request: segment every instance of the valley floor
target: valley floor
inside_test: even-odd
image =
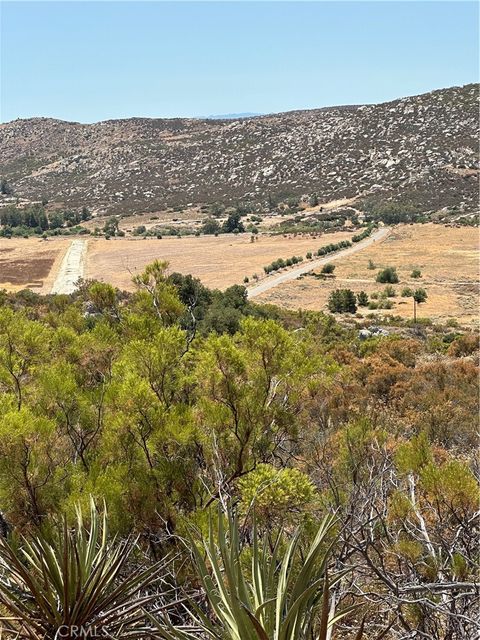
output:
[[[321,270],[319,261],[312,261],[313,274],[300,274],[309,264],[305,259],[306,253],[325,245],[351,238],[350,232],[306,235],[278,235],[258,234],[252,243],[250,234],[153,239],[119,238],[109,239],[90,237],[85,240],[87,247],[80,275],[109,282],[122,289],[133,290],[132,276],[143,270],[146,265],[156,259],[167,260],[171,270],[194,275],[209,287],[223,289],[234,284],[242,284],[246,275],[250,280],[249,286],[256,292],[255,301],[269,303],[293,309],[325,310],[329,293],[336,288],[349,288],[356,292],[363,290],[370,295],[383,290],[385,286],[375,282],[379,270],[387,266],[396,266],[400,278],[392,310],[377,310],[379,315],[395,315],[407,318],[412,316],[412,300],[399,295],[404,287],[425,288],[428,294],[427,302],[420,306],[419,316],[441,321],[453,318],[468,326],[478,320],[478,229],[470,227],[448,227],[428,223],[423,225],[401,225],[393,228],[388,236],[376,242],[362,243],[361,250],[353,253],[349,250],[330,259],[336,266],[333,278],[323,279],[312,277]],[[46,241],[36,238],[0,239],[0,287],[12,291],[29,288],[39,293],[49,293],[57,287],[67,252],[77,240],[65,237],[55,237]],[[262,267],[279,258],[286,259],[294,255],[303,256],[304,261],[296,274],[294,269],[281,270],[265,278]],[[420,269],[422,276],[419,280],[409,277],[413,269]],[[261,278],[259,287],[253,285],[252,276],[256,273]],[[364,316],[373,312],[367,308],[359,308]]]
[[[378,310],[378,314],[387,314],[410,318],[413,312],[412,298],[401,298],[402,288],[425,288],[428,294],[428,300],[419,307],[418,316],[442,321],[454,318],[467,326],[478,321],[478,246],[479,238],[478,229],[469,227],[447,227],[431,224],[419,225],[402,225],[394,228],[388,237],[381,243],[373,244],[361,252],[336,260],[335,277],[329,280],[306,276],[291,282],[285,283],[257,297],[256,302],[266,302],[293,309],[324,309],[330,292],[337,288],[349,288],[356,292],[363,290],[370,295],[375,292],[381,292],[386,286],[375,281],[378,271],[388,266],[397,267],[400,282],[394,287],[398,295],[391,299],[394,303],[392,310]],[[413,269],[420,269],[422,276],[419,280],[409,277]],[[359,308],[360,313],[367,315],[373,312],[366,308]],[[376,266],[369,270],[369,260]]]

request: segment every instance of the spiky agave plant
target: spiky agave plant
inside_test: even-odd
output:
[[[46,640],[71,637],[86,637],[102,635],[119,639],[140,636],[147,631],[142,607],[153,597],[145,594],[146,588],[155,580],[162,568],[158,563],[145,570],[140,568],[132,569],[127,564],[137,541],[131,539],[120,541],[108,539],[107,514],[99,515],[92,499],[90,507],[90,525],[84,526],[81,509],[77,507],[77,523],[73,530],[68,527],[66,521],[51,535],[40,530],[30,537],[23,537],[17,542],[0,539],[0,608],[8,614],[0,618],[0,626],[13,632],[18,640]]]
[[[332,588],[346,572],[339,572],[334,575],[327,575],[327,564],[332,547],[332,529],[336,520],[328,515],[322,522],[305,556],[300,553],[301,530],[297,530],[285,550],[285,535],[281,533],[272,546],[261,540],[255,522],[253,526],[251,550],[251,569],[247,571],[243,559],[238,520],[228,513],[228,533],[225,528],[223,513],[219,512],[218,523],[215,527],[211,518],[208,539],[199,544],[192,543],[194,563],[213,616],[208,617],[195,604],[195,625],[203,637],[227,640],[326,640],[330,627],[353,610],[353,606],[330,616],[330,594]],[[165,640],[190,640],[200,637],[191,631],[170,625],[164,619],[156,621],[159,637]],[[357,640],[362,637],[362,628],[357,635]]]

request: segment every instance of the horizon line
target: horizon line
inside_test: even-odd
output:
[[[258,113],[254,111],[249,111],[227,114],[214,114],[207,116],[180,115],[172,116],[150,116],[134,115],[109,118],[87,122],[81,121],[42,115],[25,117],[19,117],[4,121],[0,116],[0,125],[7,125],[18,121],[41,120],[51,120],[71,124],[78,124],[86,126],[118,121],[137,120],[197,120],[201,121],[228,120],[244,120],[258,118],[275,116],[292,113],[315,111],[343,108],[359,108],[365,106],[378,106],[395,102],[399,100],[421,96],[456,88],[463,88],[472,85],[480,85],[480,79],[463,84],[457,84],[432,89],[428,91],[400,96],[387,100],[379,102],[350,103],[332,104],[314,107],[301,107],[294,109],[290,109],[283,111],[274,111],[263,113]],[[337,0],[340,1],[352,1],[350,0]],[[255,0],[244,0],[247,1],[257,1]]]

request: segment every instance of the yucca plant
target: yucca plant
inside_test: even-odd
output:
[[[65,518],[62,525],[51,534],[39,531],[30,537],[23,537],[16,541],[0,540],[0,611],[8,613],[0,618],[0,628],[11,631],[18,640],[45,640],[75,637],[103,636],[119,638],[137,638],[148,631],[142,609],[153,596],[145,594],[146,588],[155,581],[162,567],[158,563],[146,569],[130,569],[128,562],[137,542],[132,539],[121,541],[108,539],[106,510],[100,516],[91,500],[89,527],[84,526],[81,509],[77,507],[77,523],[73,530],[68,527]]]
[[[230,640],[326,640],[330,627],[354,609],[350,607],[330,617],[330,595],[332,587],[345,575],[345,571],[328,576],[327,565],[332,546],[334,518],[328,515],[322,522],[314,539],[305,555],[300,554],[301,530],[297,531],[285,548],[285,535],[281,532],[273,545],[261,539],[255,523],[253,525],[250,570],[245,566],[238,522],[232,514],[228,513],[228,533],[225,528],[223,513],[219,513],[216,528],[211,518],[208,540],[200,544],[192,543],[194,563],[212,614],[208,617],[196,604],[190,603],[195,612],[194,624],[198,632],[176,627],[163,620],[157,620],[158,636],[165,640],[190,640],[201,637]],[[358,640],[362,634],[361,629],[357,635]]]

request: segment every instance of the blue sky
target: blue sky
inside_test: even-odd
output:
[[[244,112],[272,112],[332,105],[378,102],[444,87],[478,81],[478,5],[473,2],[354,2],[1,2],[1,118],[4,122],[18,117],[47,116],[83,122],[134,116],[159,117],[190,116]]]

